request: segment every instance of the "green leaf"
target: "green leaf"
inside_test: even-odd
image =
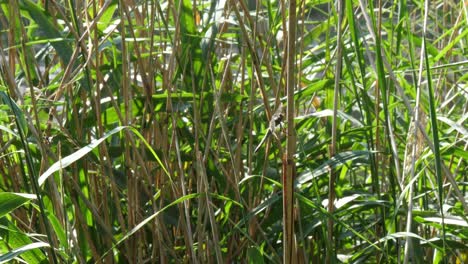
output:
[[[203,67],[202,58],[201,40],[203,36],[198,31],[195,22],[195,15],[193,11],[192,0],[176,0],[176,5],[181,7],[180,14],[180,27],[182,35],[181,40],[182,45],[181,47],[182,53],[181,55],[178,73],[184,75],[184,82],[187,90],[192,91],[192,85],[195,84],[195,89],[198,90],[201,86],[202,80],[201,76]]]
[[[3,239],[0,239],[0,244],[3,249],[8,249],[9,253],[1,256],[2,263],[11,260],[11,258],[19,256],[28,264],[35,264],[44,263],[47,259],[44,253],[37,247],[42,245],[49,246],[49,245],[43,242],[38,242],[43,244],[37,244],[33,243],[29,235],[18,229],[15,224],[14,224],[5,218],[0,218],[0,237]],[[16,250],[10,251],[13,247]],[[19,254],[14,254],[17,252]]]
[[[115,128],[107,133],[101,138],[93,141],[89,144],[85,146],[77,151],[54,163],[49,169],[40,176],[38,180],[39,186],[42,186],[49,176],[58,171],[69,166],[75,162],[83,157],[90,152],[110,136],[121,131],[126,127],[120,126]]]
[[[60,57],[66,66],[70,63],[71,56],[73,53],[72,47],[66,41],[62,35],[63,29],[58,27],[56,23],[52,23],[50,16],[48,16],[47,12],[43,9],[37,4],[29,0],[21,0],[19,5],[21,9],[27,12],[30,16],[38,25],[41,30],[39,32],[42,36],[47,38],[56,40],[59,39],[63,41],[55,41],[51,42],[51,44],[57,52]]]
[[[23,254],[29,251],[36,249],[45,247],[49,247],[49,244],[44,242],[35,242],[15,249],[1,256],[0,257],[0,263],[6,263],[11,261],[18,256]]]
[[[203,193],[193,193],[195,194],[190,194],[179,198],[163,208],[155,213],[151,215],[142,221],[129,231],[110,249],[103,255],[100,257],[104,258],[112,249],[116,247],[122,243],[142,228],[156,217],[166,210],[167,210],[171,207],[187,200],[198,198]]]
[[[251,264],[260,264],[264,263],[264,260],[262,252],[256,247],[249,247],[247,250],[247,255],[248,263]]]
[[[329,168],[335,168],[344,164],[349,161],[351,161],[359,158],[366,157],[370,155],[370,151],[346,151],[335,155],[332,159],[328,160],[313,171],[309,171],[303,174],[299,175],[296,181],[299,184],[303,184],[317,177],[325,174],[329,172]]]
[[[459,34],[456,35],[455,39],[449,43],[435,56],[434,61],[436,61],[436,62],[442,58],[446,58],[448,52],[452,52],[455,45],[464,39],[468,33],[468,28],[465,27],[465,30],[464,30]]]
[[[145,139],[135,128],[123,126],[119,126],[108,132],[104,136],[99,139],[93,141],[87,145],[83,147],[77,151],[54,163],[49,169],[40,176],[38,180],[39,186],[42,186],[45,181],[54,173],[60,170],[69,166],[86,155],[90,152],[105,140],[112,135],[116,134],[124,129],[129,129],[140,138],[145,145],[160,165],[165,173],[169,176],[169,173],[161,161],[158,156]]]
[[[2,103],[7,105],[12,111],[17,121],[19,126],[18,129],[22,130],[24,135],[28,135],[28,129],[27,122],[25,116],[23,112],[9,95],[3,91],[0,91],[0,100]]]
[[[3,192],[1,193],[0,194],[0,218],[33,199],[37,199],[36,195],[32,194],[17,193],[7,192]]]
[[[458,122],[455,122],[450,119],[446,117],[441,116],[437,116],[437,118],[438,120],[443,122],[450,126],[450,128],[449,133],[454,130],[456,130],[463,135],[463,136],[468,138],[468,129]]]
[[[14,132],[8,128],[2,125],[0,125],[0,130],[2,130],[14,136],[14,137],[18,137],[18,135]]]
[[[453,216],[449,216],[451,217],[446,217],[443,219],[440,217],[421,217],[417,218],[418,222],[427,224],[435,226],[440,225],[443,223],[450,225],[458,226],[461,227],[468,228],[468,222],[463,219],[464,218]]]
[[[114,16],[114,14],[118,7],[118,2],[116,1],[112,2],[114,3],[109,4],[109,5],[105,11],[104,11],[99,20],[97,23],[97,29],[98,27],[99,31],[104,32],[110,28],[114,27],[113,23],[110,22],[114,21],[112,19]]]

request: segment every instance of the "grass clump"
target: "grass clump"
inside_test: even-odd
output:
[[[314,263],[467,263],[467,143],[466,34],[466,6],[456,1],[305,1],[296,2],[296,13],[276,1],[75,1],[0,1],[0,78],[0,261],[72,263],[181,263],[279,262]],[[270,120],[281,103],[285,109],[285,122],[254,152],[269,127]],[[294,199],[288,198],[293,214],[285,223],[282,198],[294,187]],[[288,53],[288,46],[294,44],[295,52]]]

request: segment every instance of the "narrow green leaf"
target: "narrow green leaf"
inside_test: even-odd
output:
[[[9,95],[8,96],[6,92],[0,90],[0,100],[2,103],[7,105],[11,110],[13,114],[17,120],[20,127],[18,129],[22,130],[24,134],[24,135],[28,135],[28,131],[29,131],[24,113],[23,112]]]
[[[61,246],[65,248],[69,248],[69,245],[67,239],[67,235],[60,221],[56,216],[56,215],[47,211],[47,217],[56,235],[59,240]]]
[[[202,67],[202,59],[201,40],[203,36],[197,30],[195,20],[195,16],[191,0],[177,0],[176,4],[181,7],[180,14],[180,29],[182,34],[181,38],[182,48],[181,46],[182,54],[180,58],[179,73],[183,73],[184,81],[188,91],[192,91],[192,85],[195,84],[196,91],[201,85],[202,77],[201,79]]]
[[[331,214],[321,205],[317,205],[316,203],[302,195],[298,193],[295,194],[299,201],[304,203],[304,205],[316,210],[323,216],[330,218],[332,218],[335,222],[351,232],[358,237],[369,244],[369,247],[373,247],[377,250],[381,251],[382,249],[378,247],[377,243],[373,243],[359,232],[333,214]]]
[[[296,180],[297,184],[303,184],[317,177],[325,174],[329,172],[329,168],[335,168],[344,164],[349,161],[351,161],[360,158],[369,156],[370,152],[368,151],[349,151],[345,152],[339,153],[329,160],[328,160],[313,171],[309,171],[298,176]]]
[[[445,123],[451,127],[451,130],[455,129],[456,130],[461,133],[464,137],[468,138],[468,129],[461,124],[453,121],[450,119],[446,117],[441,116],[437,116],[437,119]]]
[[[120,126],[108,132],[101,138],[93,141],[89,144],[83,147],[77,151],[56,162],[45,172],[39,177],[38,182],[40,186],[54,173],[60,170],[69,166],[86,155],[90,152],[105,140],[112,135],[117,133],[125,129],[130,129],[133,133],[139,137],[160,165],[165,173],[169,176],[169,173],[156,153],[142,135],[138,131],[138,130],[132,127]]]
[[[113,1],[113,3],[109,4],[109,5],[105,11],[104,11],[99,20],[97,23],[97,26],[100,31],[104,32],[110,28],[114,27],[114,23],[110,23],[113,22],[115,22],[115,20],[113,20],[115,11],[116,11],[118,7],[118,3],[117,1]]]
[[[49,176],[58,171],[62,169],[67,167],[83,157],[90,152],[110,136],[121,131],[127,127],[120,126],[115,128],[107,133],[101,138],[93,141],[89,144],[85,146],[77,151],[54,163],[51,167],[40,176],[38,181],[40,187],[46,181]]]
[[[42,248],[45,247],[49,247],[49,244],[42,242],[36,242],[21,247],[13,250],[4,255],[0,256],[0,263],[6,263],[11,261],[18,256],[34,249]]]
[[[19,1],[21,9],[29,13],[31,17],[38,25],[42,29],[38,32],[48,39],[63,39],[62,33],[63,29],[58,27],[57,25],[52,22],[46,11],[37,4],[29,0],[23,0]],[[65,41],[57,42],[59,41],[55,41],[50,43],[57,52],[65,65],[69,64],[73,51],[70,45]]]
[[[100,257],[103,258],[113,249],[122,243],[130,237],[159,215],[166,210],[175,205],[190,199],[198,198],[199,196],[203,194],[204,193],[193,193],[195,194],[190,194],[179,198],[148,217],[141,222],[125,234],[115,245]]]
[[[36,199],[36,195],[32,194],[17,193],[7,192],[1,192],[0,195],[0,218],[26,203],[33,199]]]
[[[19,249],[25,246],[33,244],[33,242],[30,235],[25,234],[23,231],[18,229],[16,225],[5,218],[0,218],[0,237],[3,239],[0,239],[0,243],[3,249],[8,249],[2,252],[10,251],[10,249]],[[38,248],[34,248],[26,251],[22,251],[20,256],[26,263],[31,264],[37,264],[44,263],[47,259],[44,253]],[[9,259],[9,257],[4,255],[2,256],[5,261]]]
[[[468,228],[468,222],[463,219],[464,218],[452,216],[451,217],[447,217],[443,219],[439,217],[426,217],[422,219],[426,222],[425,223],[431,222],[439,224],[445,223],[446,224],[454,225]]]
[[[443,251],[445,252],[446,248],[445,247],[446,234],[444,220],[444,213],[443,209],[444,193],[443,185],[444,179],[442,175],[442,163],[440,149],[439,132],[438,128],[437,119],[436,104],[434,96],[434,91],[432,85],[432,80],[428,54],[426,50],[426,44],[427,42],[425,36],[423,38],[424,56],[424,60],[426,68],[427,88],[428,88],[430,116],[433,142],[434,147],[435,167],[435,171],[437,182],[438,190],[438,194],[439,208],[442,219],[442,241],[444,242]]]
[[[14,137],[18,137],[18,135],[14,132],[8,128],[2,125],[0,125],[0,130],[2,130],[14,136]]]
[[[445,58],[447,55],[447,53],[452,51],[454,46],[461,41],[467,36],[468,32],[468,28],[464,26],[464,30],[460,33],[462,34],[457,34],[456,36],[451,42],[444,46],[444,48],[435,56],[434,61],[436,62],[440,60],[441,58]]]
[[[319,118],[324,117],[328,117],[333,116],[333,111],[329,109],[324,109],[326,110],[316,112],[302,116],[299,116],[294,119],[296,120],[300,120],[311,117],[315,117]],[[338,110],[338,116],[343,119],[351,122],[353,126],[362,127],[365,125],[363,123],[352,116],[347,114],[342,111]]]

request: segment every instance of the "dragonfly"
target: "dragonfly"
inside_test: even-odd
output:
[[[283,106],[281,102],[280,103],[277,109],[270,120],[268,129],[266,133],[262,139],[257,147],[255,148],[254,153],[257,153],[260,148],[271,135],[275,136],[277,139],[278,137],[275,132],[278,127],[282,130],[282,125],[284,117],[283,108]]]

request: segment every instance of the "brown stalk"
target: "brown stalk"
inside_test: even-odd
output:
[[[180,219],[182,224],[181,228],[183,233],[187,250],[187,255],[191,257],[192,263],[198,263],[193,247],[193,237],[192,226],[190,218],[191,215],[189,210],[191,206],[187,200],[179,207],[180,214],[185,217]],[[177,160],[177,164],[174,164],[174,169],[179,173],[180,191],[175,189],[174,194],[178,196],[187,196],[187,186],[185,182],[185,176],[181,154],[178,134],[176,129],[174,130],[171,136]],[[167,108],[166,110],[170,116],[173,128],[177,128],[176,121],[178,116],[174,110],[171,93],[172,89],[167,89],[168,96],[167,103]],[[175,20],[176,30],[173,42],[174,50],[180,52],[182,49],[178,46],[182,43],[179,38],[181,33],[180,17]],[[180,1],[178,6],[174,6],[174,15],[181,12],[182,8],[182,1]],[[181,77],[183,79],[187,78],[184,73]],[[192,90],[193,88],[194,83],[192,77]],[[191,72],[192,76],[193,78],[193,72]]]
[[[292,263],[296,263],[295,241],[294,230],[294,186],[295,172],[296,174],[294,156],[296,148],[296,138],[294,122],[295,105],[294,104],[294,94],[296,82],[295,65],[295,58],[296,53],[295,49],[296,41],[296,28],[297,24],[296,11],[296,0],[289,0],[289,7],[287,49],[287,80],[286,84],[287,92],[287,133],[286,154],[282,157],[283,169],[283,253],[283,263],[287,264]]]
[[[266,92],[265,87],[262,76],[261,65],[254,46],[248,33],[247,32],[246,26],[243,21],[242,17],[237,7],[236,2],[232,1],[233,9],[238,19],[240,29],[241,29],[243,39],[247,45],[248,50],[252,58],[252,66],[254,67],[255,71],[256,80],[262,94],[263,103],[264,103],[265,110],[269,119],[272,115],[270,107],[268,101],[268,96]],[[245,8],[244,7],[244,14],[249,12],[245,12]],[[242,4],[242,1],[238,2]]]

